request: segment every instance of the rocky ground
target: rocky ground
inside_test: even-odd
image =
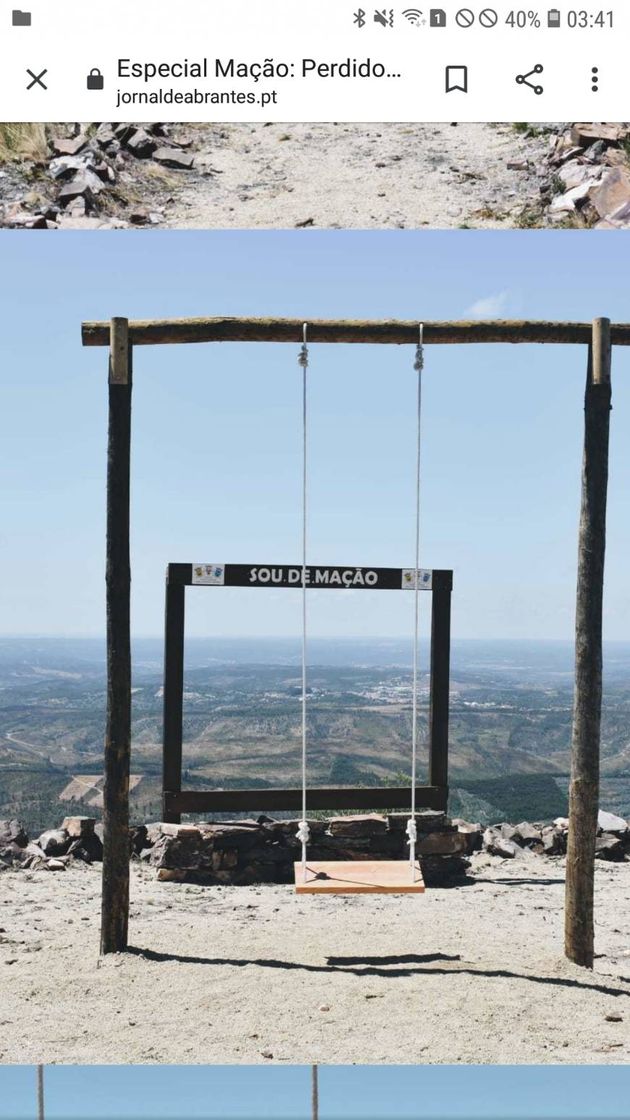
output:
[[[625,859],[596,861],[596,960],[593,972],[574,967],[563,956],[564,857],[538,854],[540,843],[521,825],[507,838],[505,826],[480,839],[486,848],[501,841],[509,846],[499,855],[473,850],[466,885],[429,890],[422,896],[296,897],[289,885],[210,886],[157,880],[155,866],[140,860],[132,862],[131,953],[99,959],[100,866],[81,857],[66,861],[64,873],[49,873],[43,864],[9,866],[0,877],[0,1056],[3,1062],[317,1062],[618,1063],[630,1060],[630,863]],[[628,831],[614,818],[603,821],[611,838],[626,843]],[[564,834],[561,821],[546,827]]]
[[[547,211],[551,221],[593,227],[597,229],[630,229],[630,127],[626,124],[574,124],[564,128],[555,139],[550,152],[549,163],[552,174],[552,191]]]
[[[155,823],[133,826],[130,836],[130,857],[154,868],[159,881],[242,885],[293,882],[293,862],[300,857],[301,845],[297,838],[298,820],[260,818],[179,824]],[[442,811],[423,810],[416,814],[416,851],[427,886],[444,886],[465,881],[470,857],[478,852],[517,862],[534,856],[555,857],[566,855],[569,820],[563,816],[550,823],[503,823],[487,827],[460,819],[452,820]],[[18,820],[0,821],[0,870],[64,871],[78,862],[97,863],[103,859],[102,823],[84,816],[66,817],[60,826],[48,829],[32,840]],[[370,813],[309,820],[308,857],[314,861],[402,860],[408,857],[408,813]],[[630,861],[630,824],[624,818],[600,809],[595,854],[598,859],[616,862]]]
[[[0,167],[0,224],[12,228],[124,228],[145,226],[163,228],[492,228],[602,225],[612,229],[630,224],[630,171],[627,160],[630,131],[626,126],[557,125],[552,127],[481,124],[365,125],[361,124],[104,125],[49,126],[48,154],[26,160],[6,160]]]

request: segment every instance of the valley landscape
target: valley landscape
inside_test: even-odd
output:
[[[487,824],[505,820],[548,820],[566,814],[571,726],[573,649],[569,643],[479,642],[454,642],[451,679],[450,814]],[[100,817],[102,798],[102,757],[105,710],[104,644],[97,640],[5,639],[0,642],[0,818],[19,818],[32,833],[74,812]],[[297,640],[195,640],[187,643],[184,720],[184,787],[189,789],[288,786],[299,785],[300,713],[299,649]],[[309,650],[309,760],[311,784],[394,785],[409,780],[411,724],[410,645],[402,640],[313,640]],[[160,819],[162,643],[148,639],[134,644],[132,816],[137,822]],[[630,818],[630,644],[616,643],[608,647],[605,662],[601,806]],[[428,650],[421,650],[421,730],[426,731]],[[420,758],[419,781],[424,780],[425,752]]]

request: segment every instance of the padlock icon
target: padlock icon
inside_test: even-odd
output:
[[[93,68],[89,73],[87,77],[87,90],[104,90],[104,77],[98,68]]]

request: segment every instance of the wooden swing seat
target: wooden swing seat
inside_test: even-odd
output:
[[[357,894],[368,893],[417,894],[424,893],[425,887],[420,864],[416,861],[412,878],[409,860],[369,861],[307,861],[305,876],[302,862],[294,862],[296,894]]]

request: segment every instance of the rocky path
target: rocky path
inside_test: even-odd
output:
[[[539,170],[550,145],[547,135],[534,129],[534,135],[521,134],[511,125],[479,124],[277,124],[265,125],[191,126],[196,173],[183,177],[166,210],[166,222],[170,227],[327,228],[441,228],[514,226],[526,205],[537,201],[544,171]]]

